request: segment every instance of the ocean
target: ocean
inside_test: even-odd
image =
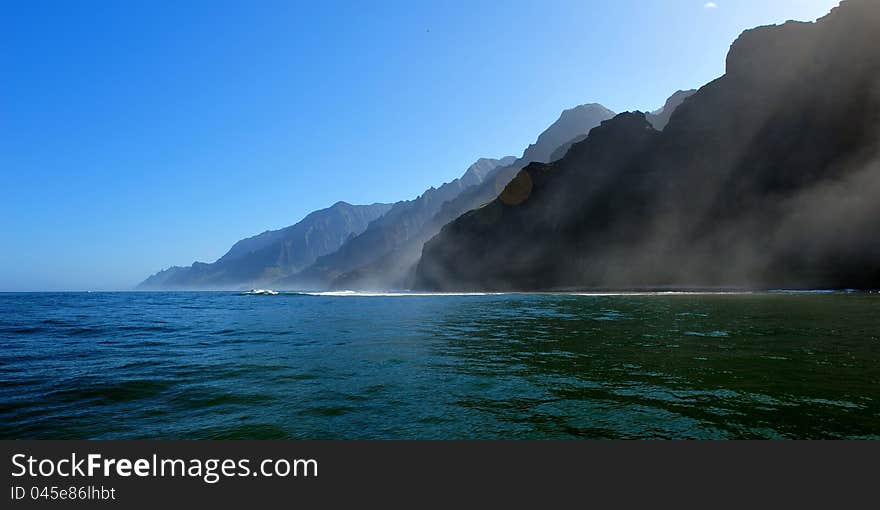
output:
[[[719,294],[538,294],[416,295],[302,294],[254,295],[232,292],[99,292],[91,293],[0,293],[0,438],[57,439],[527,439],[638,438],[746,439],[751,438],[880,438],[880,294],[859,292]]]

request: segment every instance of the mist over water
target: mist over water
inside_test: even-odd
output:
[[[377,296],[181,292],[137,293],[0,294],[0,438],[834,438],[880,438],[880,293],[814,293],[594,295],[541,294]]]

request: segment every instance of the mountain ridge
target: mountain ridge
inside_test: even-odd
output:
[[[424,244],[438,233],[444,225],[497,196],[502,184],[506,185],[514,176],[516,172],[532,161],[529,156],[535,156],[534,148],[536,144],[532,144],[514,165],[495,169],[494,189],[485,184],[467,191],[443,206],[440,211],[423,229],[419,234],[375,263],[341,275],[332,282],[331,288],[335,290],[368,290],[407,289],[412,287],[415,281],[415,266],[419,260]],[[679,90],[666,100],[664,106],[657,110],[652,120],[660,119],[659,125],[661,129],[677,107],[688,97],[693,94],[694,90]],[[592,109],[595,117],[581,126],[588,126],[594,123],[596,119],[613,116],[613,112],[595,102],[564,110],[559,119],[571,116],[573,112],[586,113]],[[572,145],[586,138],[586,132],[564,143],[551,152],[549,162],[555,161],[565,155]],[[539,143],[553,143],[565,137],[566,133],[562,132],[552,142],[548,142],[548,136],[539,137]]]
[[[329,277],[325,275],[316,279],[310,279],[313,275],[305,274],[307,284],[335,289],[371,289],[408,288],[412,283],[412,270],[420,255],[424,242],[433,237],[445,223],[485,201],[490,200],[504,187],[520,168],[539,157],[553,153],[558,147],[559,140],[565,141],[575,134],[586,132],[603,120],[613,117],[613,112],[598,103],[587,103],[564,110],[556,121],[538,135],[535,143],[531,144],[523,151],[523,155],[508,165],[500,165],[487,172],[482,183],[466,189],[451,199],[440,204],[438,209],[414,232],[394,244],[385,246],[381,255],[357,264],[347,264]],[[281,285],[296,281],[296,276]]]
[[[307,289],[326,289],[330,281],[347,271],[373,262],[419,230],[426,220],[433,216],[435,210],[448,200],[452,199],[471,187],[479,185],[484,177],[490,174],[497,166],[507,164],[513,158],[509,156],[499,159],[481,158],[467,168],[461,177],[443,184],[437,188],[431,187],[413,200],[397,202],[387,213],[368,226],[364,231],[348,240],[336,250],[318,258],[301,272],[271,282],[273,287]]]
[[[880,288],[880,200],[880,53],[875,34],[880,32],[880,2],[848,0],[814,23],[792,22],[747,30],[734,41],[727,57],[725,75],[707,84],[679,105],[662,131],[656,130],[642,112],[623,113],[592,131],[586,139],[573,145],[562,159],[550,165],[534,163],[524,168],[496,200],[451,222],[426,244],[415,274],[417,288],[431,290],[522,290],[627,288]]]
[[[297,270],[311,263],[319,256],[336,249],[353,234],[363,231],[369,223],[386,213],[393,206],[386,204],[354,205],[340,201],[330,207],[312,212],[295,224],[281,229],[267,231],[234,243],[228,252],[213,263],[194,262],[190,267],[173,266],[152,275],[138,285],[137,289],[146,290],[171,289],[225,289],[260,284],[278,277],[279,273]]]

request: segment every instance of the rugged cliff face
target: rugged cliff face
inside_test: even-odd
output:
[[[533,161],[543,161],[564,142],[579,134],[584,134],[604,120],[613,117],[614,113],[599,104],[585,104],[564,111],[556,121],[539,135],[535,143],[526,148],[521,158],[505,158],[486,171],[481,173],[481,181],[474,185],[456,188],[454,193],[448,193],[444,187],[428,192],[414,201],[398,206],[356,238],[345,244],[339,251],[317,260],[313,266],[278,283],[279,287],[361,289],[397,289],[411,287],[414,268],[425,242],[436,234],[443,225],[467,211],[494,198],[522,167]]]
[[[612,118],[616,113],[597,103],[590,103],[577,106],[563,111],[558,119],[538,136],[536,142],[525,149],[521,159],[524,164],[531,162],[550,162],[552,153],[575,136],[586,134],[601,121]]]
[[[425,223],[431,219],[445,202],[453,199],[469,188],[479,185],[495,168],[509,164],[514,160],[513,156],[499,159],[482,158],[473,163],[460,178],[444,184],[437,188],[431,188],[415,199],[396,203],[387,213],[333,251],[319,258],[299,273],[290,275],[275,282],[271,285],[283,288],[327,288],[333,279],[346,272],[373,263],[417,234]]]
[[[480,185],[469,188],[453,199],[444,203],[432,218],[423,225],[420,231],[371,264],[365,265],[338,276],[331,284],[332,288],[339,289],[373,290],[378,289],[407,289],[413,286],[415,267],[421,255],[424,244],[439,232],[443,226],[460,215],[493,199],[522,168],[532,162],[550,162],[556,154],[569,148],[573,142],[570,137],[585,137],[587,132],[602,121],[613,117],[614,113],[601,105],[594,103],[582,105],[563,111],[559,118],[539,135],[535,143],[526,148],[520,158],[498,167],[489,172]]]
[[[656,130],[661,131],[664,129],[673,113],[686,99],[694,94],[697,90],[679,90],[669,97],[663,106],[659,109],[646,115],[647,120]]]
[[[662,132],[655,130],[642,113],[622,114],[592,131],[587,139],[572,146],[563,159],[550,165],[532,164],[523,169],[496,200],[457,219],[426,244],[416,274],[417,287],[432,289],[495,289],[713,287],[880,287],[880,164],[880,10],[880,1],[849,0],[815,23],[791,23],[745,31],[730,48],[725,76],[703,87],[675,110]]]
[[[257,285],[300,270],[313,262],[317,257],[334,251],[352,236],[363,232],[369,223],[391,210],[391,204],[353,205],[343,202],[339,202],[329,208],[313,212],[294,225],[280,230],[270,231],[239,241],[222,257],[212,264],[195,262],[191,267],[173,267],[151,276],[139,285],[138,289],[221,289]]]
[[[373,290],[378,289],[407,289],[414,285],[415,267],[421,255],[425,243],[437,234],[444,225],[465,213],[486,203],[496,197],[523,167],[533,162],[548,163],[562,158],[574,144],[585,139],[589,130],[614,116],[613,112],[596,103],[583,105],[564,111],[559,119],[540,135],[535,143],[528,147],[521,158],[507,166],[500,166],[487,175],[482,185],[473,187],[443,205],[440,211],[415,235],[372,263],[342,274],[332,281],[331,287],[337,289]],[[662,108],[646,117],[658,129],[662,129],[676,108],[695,91],[678,91],[667,100]],[[553,146],[573,133],[582,133],[553,149]]]

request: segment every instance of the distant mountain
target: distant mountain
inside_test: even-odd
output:
[[[151,276],[139,285],[138,289],[219,289],[258,285],[300,270],[313,262],[319,257],[336,250],[347,240],[365,230],[369,223],[391,210],[391,204],[353,205],[343,202],[339,202],[330,207],[311,213],[295,225],[278,230],[270,231],[239,241],[222,257],[212,264],[196,262],[189,267],[173,267]]]
[[[524,162],[552,162],[551,155],[556,149],[576,136],[585,134],[603,120],[612,118],[616,113],[599,104],[594,103],[580,105],[563,111],[558,119],[539,135],[535,143],[526,148],[520,160]]]
[[[564,111],[555,122],[539,135],[535,143],[526,148],[521,158],[497,166],[485,175],[482,183],[468,188],[452,199],[441,204],[433,216],[423,223],[420,229],[394,245],[387,248],[381,257],[374,257],[368,262],[350,265],[333,279],[329,286],[336,289],[372,289],[407,288],[412,285],[413,270],[420,256],[424,243],[439,232],[442,226],[466,212],[494,198],[522,167],[534,161],[544,162],[567,141],[578,135],[584,135],[601,122],[614,116],[614,112],[598,104],[585,104]]]
[[[685,91],[679,90],[667,99],[664,106],[653,112],[646,114],[648,120],[656,130],[662,130],[677,107],[688,97],[697,91],[695,90],[689,90]],[[568,151],[573,145],[582,141],[587,138],[587,133],[579,135],[559,146],[550,156],[545,162],[552,162],[563,158]]]
[[[219,289],[263,285],[284,288],[402,288],[412,285],[413,271],[425,242],[438,233],[442,226],[464,213],[494,198],[521,168],[534,161],[547,162],[564,154],[573,143],[586,137],[586,133],[601,122],[614,116],[614,112],[598,104],[585,104],[567,110],[528,147],[521,158],[481,159],[470,166],[460,178],[436,188],[431,188],[415,199],[390,205],[354,206],[341,202],[330,208],[312,213],[299,223],[281,230],[270,231],[239,241],[222,257],[212,264],[196,262],[190,267],[173,267],[155,274],[138,286],[142,289]],[[671,112],[679,102],[671,99],[662,111]]]
[[[551,155],[548,162],[552,162],[563,158],[568,151],[573,145],[582,141],[589,135],[586,134],[582,134],[577,136],[565,143],[558,147]]]
[[[598,288],[880,288],[880,118],[880,1],[849,0],[815,23],[792,22],[745,31],[730,47],[725,75],[701,88],[677,107],[662,132],[655,129],[645,113],[625,113],[603,123],[553,164],[529,164],[507,185],[497,199],[454,220],[426,244],[415,274],[417,288],[436,290],[520,290]]]
[[[695,89],[689,90],[680,90],[676,92],[668,98],[663,107],[653,112],[645,114],[647,121],[652,125],[655,130],[662,131],[665,127],[674,111],[689,97],[696,93]]]
[[[437,188],[431,188],[415,199],[396,203],[387,214],[371,224],[360,234],[351,238],[338,249],[319,258],[309,267],[299,273],[279,279],[273,286],[283,288],[326,288],[331,281],[347,271],[372,263],[393,250],[420,231],[425,222],[431,219],[445,202],[456,197],[465,190],[477,185],[497,167],[509,164],[516,158],[507,157],[500,159],[481,158],[471,165],[462,176]]]

